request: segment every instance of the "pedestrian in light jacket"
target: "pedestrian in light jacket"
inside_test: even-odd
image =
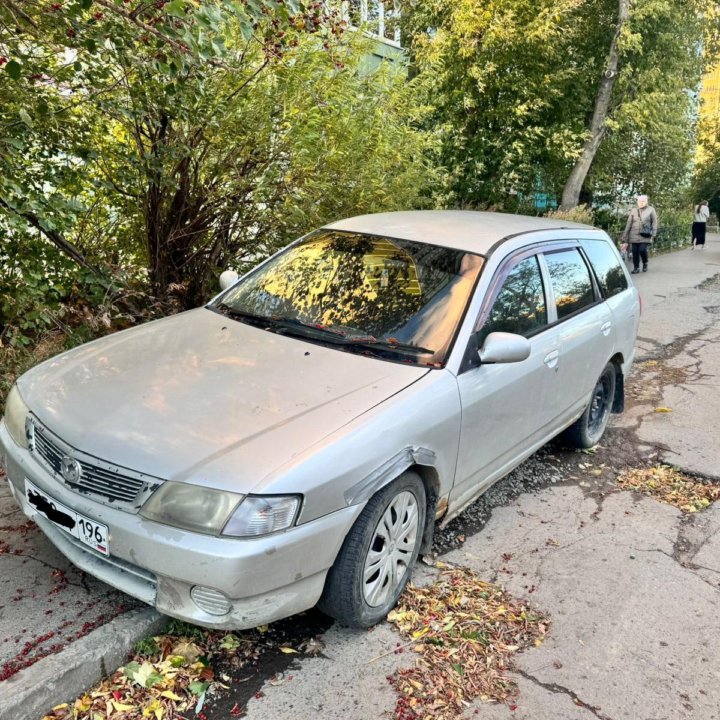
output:
[[[637,207],[630,211],[626,225],[622,235],[622,242],[629,242],[632,252],[633,268],[631,272],[635,274],[640,272],[639,267],[641,259],[643,264],[642,271],[646,272],[648,268],[648,249],[654,240],[657,233],[658,223],[657,214],[654,208],[648,204],[648,195],[639,195],[637,199]]]
[[[702,201],[695,207],[694,221],[692,227],[692,249],[694,250],[696,245],[705,248],[706,231],[706,227],[710,212],[709,213],[708,201]]]

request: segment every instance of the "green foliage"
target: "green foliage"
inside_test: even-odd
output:
[[[201,642],[205,636],[205,631],[200,627],[175,619],[170,619],[164,631],[164,634],[174,636],[181,638],[186,638],[192,641]]]
[[[74,261],[105,277],[115,268],[144,265],[150,289],[157,296],[174,297],[187,307],[203,301],[215,291],[213,276],[228,265],[257,260],[311,226],[344,214],[418,205],[433,176],[426,161],[427,138],[412,128],[422,112],[403,77],[385,68],[370,76],[360,71],[367,46],[345,40],[344,23],[322,3],[213,0],[191,3],[177,0],[139,5],[133,10],[119,0],[73,0],[51,4],[0,0],[0,24],[8,54],[0,61],[0,165],[0,221],[11,234],[34,228]]]
[[[581,0],[543,0],[539,3],[526,0],[491,0],[483,4],[468,0],[450,3],[439,0],[424,0],[406,4],[405,32],[417,69],[431,79],[429,96],[435,109],[432,120],[441,141],[439,160],[447,171],[443,204],[504,205],[510,196],[533,194],[539,177],[551,188],[564,177],[566,163],[584,136],[583,110],[577,110],[585,76],[593,71],[593,58],[584,57],[588,39],[607,34],[600,18],[589,12]]]
[[[487,206],[514,209],[517,197],[533,195],[540,183],[544,191],[558,196],[588,136],[588,122],[593,110],[617,20],[618,0],[491,0],[480,4],[471,0],[407,0],[404,24],[416,71],[429,75],[433,105],[432,126],[441,140],[438,161],[446,172],[441,202],[453,205]],[[713,3],[703,0],[679,3],[668,0],[635,0],[620,38],[620,68],[612,95],[606,131],[585,186],[586,200],[612,204],[640,191],[651,193],[656,203],[672,204],[687,179],[694,145],[694,95],[700,78],[702,41],[710,42],[717,34],[717,17],[707,14]]]
[[[160,647],[157,642],[155,637],[145,637],[137,641],[135,645],[135,654],[143,656],[151,656],[156,654],[160,651]]]
[[[693,211],[688,207],[678,208],[667,207],[658,209],[658,234],[654,243],[656,251],[669,251],[690,245],[691,240],[691,230],[693,219]]]

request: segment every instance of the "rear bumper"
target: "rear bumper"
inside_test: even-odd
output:
[[[327,571],[333,563],[345,536],[362,509],[362,505],[348,507],[282,533],[258,539],[216,538],[176,529],[146,520],[138,515],[97,503],[86,496],[73,492],[43,466],[31,453],[17,445],[8,434],[4,422],[0,422],[0,461],[3,457],[13,496],[27,516],[35,521],[52,543],[78,567],[114,587],[155,607],[161,612],[190,622],[215,628],[240,629],[254,627],[306,610],[316,604],[322,592]],[[26,478],[59,502],[96,521],[108,525],[110,557],[105,556],[87,547],[40,515],[25,500],[24,482]],[[230,601],[230,611],[221,616],[208,613],[196,605],[190,594],[196,585],[222,592]]]

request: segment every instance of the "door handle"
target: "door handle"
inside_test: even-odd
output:
[[[613,324],[609,321],[608,321],[601,326],[601,331],[603,335],[607,336],[610,332],[612,325]]]
[[[550,368],[554,368],[557,366],[559,357],[559,350],[553,350],[545,356],[543,362]]]

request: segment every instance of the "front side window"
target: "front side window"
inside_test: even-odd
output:
[[[536,332],[547,324],[547,313],[541,273],[537,258],[533,255],[514,266],[503,283],[489,313],[486,321],[481,328],[478,340],[480,345],[491,332],[501,331],[528,336]]]
[[[483,257],[471,253],[424,243],[330,230],[320,230],[289,248],[249,275],[211,304],[211,308],[269,331],[293,335],[348,351],[369,354],[386,359],[438,367],[444,363],[483,263]]]
[[[594,300],[593,286],[589,270],[579,251],[575,248],[558,252],[548,253],[545,257],[554,294],[558,320],[562,319],[592,304]]]
[[[595,272],[598,282],[603,293],[606,298],[617,294],[625,290],[629,287],[626,275],[619,259],[607,241],[603,240],[582,240],[581,243]]]

